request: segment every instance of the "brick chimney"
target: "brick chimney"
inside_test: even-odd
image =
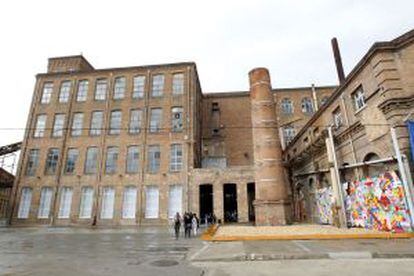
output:
[[[256,225],[283,225],[291,223],[291,209],[288,194],[287,180],[285,182],[284,169],[282,162],[282,150],[278,132],[278,124],[276,119],[276,115],[274,98],[271,92],[271,83],[269,73],[266,68],[256,68],[249,72],[250,86],[250,93],[252,109],[252,126],[255,174],[256,200],[254,201],[256,221]]]

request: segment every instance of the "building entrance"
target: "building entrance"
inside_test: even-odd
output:
[[[227,222],[237,222],[238,220],[237,205],[237,185],[235,184],[224,184],[223,187],[223,197],[224,217],[224,221]]]
[[[255,199],[255,183],[248,183],[247,186],[247,190],[248,208],[248,214],[249,222],[254,222],[255,220],[255,214],[254,207],[253,203]]]
[[[211,184],[203,184],[199,186],[199,208],[200,208],[199,212],[201,223],[207,223],[208,218],[212,219],[213,211],[213,185]]]

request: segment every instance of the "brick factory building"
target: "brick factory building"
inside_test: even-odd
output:
[[[390,135],[390,126],[394,127],[401,150],[405,156],[409,156],[409,139],[405,121],[414,109],[414,30],[392,41],[376,43],[339,86],[316,86],[272,89],[268,72],[261,67],[250,71],[250,91],[215,93],[202,93],[195,63],[181,63],[106,69],[96,69],[82,56],[49,58],[47,73],[37,75],[19,166],[13,191],[12,225],[93,225],[104,226],[158,224],[165,223],[177,212],[192,211],[203,217],[214,213],[217,219],[227,222],[245,222],[254,221],[259,225],[287,224],[294,220],[317,222],[313,193],[315,189],[333,184],[331,164],[324,148],[329,126],[333,124],[337,157],[343,179],[357,177],[372,169],[379,171],[397,166]],[[388,158],[385,165],[360,167],[356,165],[364,161]],[[381,122],[379,128],[368,127]]]

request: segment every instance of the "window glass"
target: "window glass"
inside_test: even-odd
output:
[[[60,204],[59,209],[58,218],[61,218],[66,219],[70,217],[71,206],[72,200],[73,191],[71,187],[62,187],[60,197]]]
[[[90,147],[89,149],[88,147],[86,154],[85,169],[85,173],[88,174],[95,174],[97,171],[98,150],[98,148],[94,147]]]
[[[96,111],[92,112],[91,124],[90,133],[91,136],[97,136],[101,134],[103,125],[103,112],[101,111]]]
[[[91,218],[92,212],[93,201],[93,197],[94,191],[92,187],[82,187],[81,192],[81,200],[79,214],[79,218],[82,219],[86,219]]]
[[[73,174],[75,171],[76,167],[76,163],[79,155],[79,151],[77,149],[73,148],[69,149],[68,148],[66,161],[65,168],[65,173],[68,174]]]
[[[102,191],[103,195],[102,196],[101,217],[101,219],[112,219],[113,217],[114,210],[115,194],[115,189],[112,187],[104,187]]]
[[[182,149],[182,145],[180,144],[173,144],[171,145],[170,160],[170,171],[181,171],[182,167],[183,157]]]
[[[51,203],[52,199],[52,188],[48,187],[44,187],[41,189],[40,202],[38,212],[38,218],[49,218],[50,212]]]
[[[105,79],[99,79],[96,81],[95,94],[95,100],[104,100],[106,99],[107,87],[107,80]]]
[[[88,92],[89,85],[89,81],[87,80],[80,80],[78,84],[78,91],[76,100],[77,102],[81,102],[86,101]]]
[[[160,108],[152,108],[150,112],[150,132],[153,133],[160,132],[161,128],[162,120],[162,109]]]
[[[154,75],[152,81],[152,94],[151,92],[152,97],[160,97],[163,95],[164,87],[164,75],[160,74],[158,75]]]
[[[34,176],[36,172],[36,170],[39,164],[39,150],[37,149],[31,149],[28,154],[27,162],[26,166],[26,170],[25,174],[28,176]]]
[[[159,191],[157,186],[146,186],[146,199],[145,218],[158,218],[159,216]]]
[[[127,150],[127,157],[126,172],[129,173],[137,173],[139,170],[139,160],[140,162],[139,147],[137,146],[129,146]]]
[[[34,134],[34,137],[43,137],[45,133],[46,123],[47,115],[41,114],[42,115],[38,115],[37,118]]]
[[[53,89],[53,83],[49,82],[45,83],[44,84],[42,93],[41,102],[42,104],[46,104],[50,103],[51,97],[52,97]]]
[[[113,98],[116,99],[123,99],[125,95],[126,84],[126,80],[125,77],[117,77],[115,80],[114,89],[114,93]]]
[[[54,137],[62,137],[63,135],[64,126],[65,114],[56,114],[54,119],[54,123],[52,135]]]
[[[71,133],[72,136],[81,136],[82,133],[83,123],[84,114],[82,113],[75,113],[73,116],[72,126]]]
[[[57,168],[59,156],[59,149],[53,148],[51,149],[49,149],[47,156],[45,167],[45,174],[55,174]]]
[[[130,114],[129,133],[135,134],[140,132],[142,123],[142,110],[138,109],[134,109],[136,110],[131,110]]]
[[[19,204],[18,217],[18,218],[23,219],[27,219],[29,216],[31,203],[32,195],[32,188],[28,187],[23,187],[21,191],[21,196]]]
[[[137,195],[137,188],[132,186],[127,186],[129,187],[125,187],[123,196],[122,217],[124,219],[131,219],[135,218],[136,211]]]
[[[171,118],[172,130],[174,132],[179,132],[183,130],[183,108],[181,107],[173,107],[171,111],[172,115],[171,113],[172,120]]]
[[[59,102],[62,103],[67,103],[69,100],[71,85],[71,81],[63,81],[61,84],[59,98]]]
[[[159,171],[160,167],[160,157],[161,159],[160,146],[158,145],[150,145],[148,148],[148,169],[149,173],[156,173]]]
[[[110,121],[110,125],[109,134],[113,134],[112,135],[116,134],[120,134],[121,130],[122,114],[122,112],[118,110],[111,112]]]
[[[133,93],[132,97],[135,98],[142,98],[144,97],[145,81],[145,76],[135,76],[133,80]]]
[[[176,73],[178,74],[174,74],[173,77],[172,89],[173,95],[179,95],[184,93],[184,74],[180,73]]]
[[[107,152],[105,167],[105,171],[107,174],[111,174],[116,173],[117,169],[117,164],[119,152],[117,147],[108,147]]]

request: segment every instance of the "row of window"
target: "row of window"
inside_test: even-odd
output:
[[[140,162],[140,146],[134,146],[127,146],[126,167],[126,173],[131,174],[138,173],[141,167]],[[183,164],[183,153],[182,144],[171,144],[170,149],[170,153],[169,168],[171,172],[177,172],[182,170]],[[148,145],[148,151],[147,172],[152,173],[158,173],[160,169],[161,155],[160,145]],[[115,174],[118,170],[119,147],[109,146],[106,151],[106,157],[104,170],[106,174]],[[98,169],[98,157],[99,151],[98,147],[89,147],[86,152],[86,156],[84,164],[84,174],[96,174]],[[56,148],[49,149],[46,157],[44,174],[48,175],[52,175],[56,173],[60,154],[60,150]],[[40,149],[29,149],[25,171],[26,176],[35,176],[39,163]],[[76,148],[69,148],[67,151],[66,159],[63,170],[65,174],[74,174],[79,156],[79,150]]]
[[[132,134],[140,133],[142,127],[143,117],[143,111],[140,109],[131,109],[129,116],[128,132]],[[91,136],[96,136],[101,135],[103,129],[104,115],[104,111],[93,111],[91,115],[89,134]],[[149,131],[153,133],[161,132],[162,126],[163,111],[162,108],[150,108],[150,118]],[[120,134],[122,127],[122,110],[113,110],[110,114],[108,134],[115,135]],[[183,129],[183,107],[171,107],[171,132],[181,132]],[[81,136],[84,128],[84,113],[77,112],[73,114],[70,132],[72,137]],[[54,137],[63,137],[66,114],[55,114],[51,136]],[[33,135],[35,138],[44,137],[46,128],[47,118],[47,114],[39,114],[36,119],[35,129]]]
[[[311,99],[306,97],[302,99],[301,104],[301,109],[303,113],[308,114],[312,114],[314,111],[314,107],[313,103]],[[293,102],[292,100],[288,98],[284,98],[281,102],[281,109],[283,114],[293,114],[294,111]],[[329,97],[324,97],[321,102],[321,106],[325,104],[328,98]]]
[[[140,99],[144,98],[146,76],[135,76],[132,80],[132,98],[136,99]],[[153,97],[162,97],[164,92],[165,82],[165,78],[164,74],[157,74],[152,76],[151,95]],[[95,81],[94,98],[97,101],[101,101],[106,100],[108,91],[108,78],[100,78]],[[117,100],[124,99],[126,92],[126,85],[127,81],[126,77],[121,76],[114,79],[113,99]],[[172,78],[172,95],[180,95],[184,93],[184,73],[175,73]],[[59,95],[58,100],[61,103],[66,103],[69,101],[72,88],[72,81],[66,80],[60,83]],[[87,100],[89,88],[89,80],[80,80],[77,87],[76,102],[83,102]],[[50,104],[54,89],[53,82],[44,82],[40,102],[43,104]]]
[[[126,186],[123,191],[121,217],[124,219],[135,219],[136,215],[137,199],[137,188],[134,186]],[[159,189],[157,185],[145,186],[145,218],[159,218]],[[115,188],[110,186],[104,186],[102,190],[100,214],[100,219],[113,219],[114,215],[114,209],[116,194]],[[92,216],[92,212],[94,197],[94,188],[89,186],[84,186],[81,190],[80,202],[78,215],[79,219],[90,219]],[[168,217],[172,218],[177,212],[182,213],[182,185],[169,185],[168,210]],[[70,218],[72,207],[73,187],[62,187],[60,190],[60,201],[58,213],[58,218],[65,219]],[[51,212],[51,206],[53,195],[53,188],[49,187],[41,187],[40,200],[37,214],[37,218],[42,219],[48,219]],[[18,212],[18,218],[23,219],[29,218],[33,191],[31,187],[22,187],[20,201]]]

